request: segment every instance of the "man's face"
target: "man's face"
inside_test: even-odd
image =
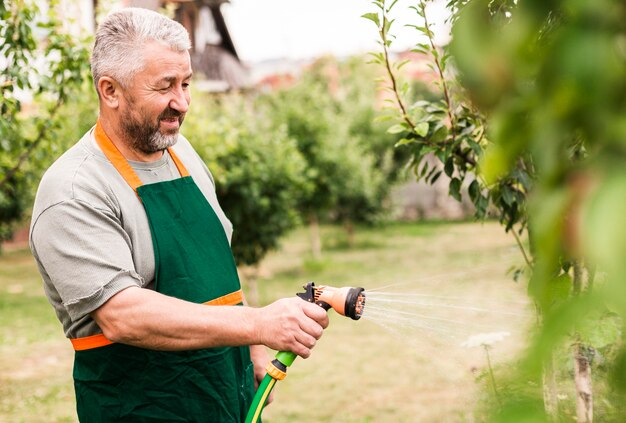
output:
[[[190,102],[189,83],[192,75],[189,52],[176,52],[156,42],[150,42],[143,48],[144,68],[136,74],[128,88],[122,90],[123,94],[120,110],[121,116],[120,123],[125,137],[131,148],[149,154],[162,150],[175,144],[177,140],[178,134]]]

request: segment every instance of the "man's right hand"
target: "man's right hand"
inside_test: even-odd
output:
[[[323,331],[329,324],[328,316],[325,310],[319,306],[296,297],[279,300],[265,307],[257,309],[258,314],[255,320],[256,328],[260,343],[278,351],[290,351],[304,358],[308,358],[316,342],[322,335]]]

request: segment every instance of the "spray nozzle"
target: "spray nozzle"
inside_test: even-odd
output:
[[[306,301],[317,304],[326,310],[332,308],[338,313],[356,320],[360,319],[363,314],[365,303],[365,295],[364,288],[354,287],[346,287],[338,288],[327,286],[316,286],[312,281],[303,286],[305,291],[296,295]],[[281,380],[285,378],[287,369],[292,364],[296,357],[296,354],[290,351],[280,351],[272,361],[267,365],[267,373],[258,388],[252,404],[248,412],[245,422],[248,423],[257,422],[267,398],[274,386],[277,380]]]
[[[327,310],[332,307],[338,314],[352,318],[354,320],[360,319],[363,314],[365,305],[365,295],[364,288],[358,287],[343,287],[339,288],[321,285],[316,287],[314,282],[309,282],[304,286],[305,292],[296,294],[306,301],[315,303]]]

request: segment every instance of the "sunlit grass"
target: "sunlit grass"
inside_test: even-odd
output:
[[[275,403],[264,412],[265,423],[298,422],[378,422],[467,421],[472,419],[475,403],[484,390],[485,381],[475,378],[486,367],[482,351],[466,349],[442,339],[435,333],[404,331],[392,334],[366,319],[356,322],[331,313],[331,324],[308,360],[298,359],[289,370],[287,379],[277,385]],[[457,223],[413,224],[404,223],[372,228],[357,228],[354,248],[349,248],[342,227],[322,227],[323,254],[320,260],[314,260],[310,254],[307,228],[296,230],[283,241],[281,250],[271,254],[260,267],[258,281],[259,304],[263,305],[282,297],[295,295],[307,281],[338,286],[360,286],[370,289],[388,287],[397,292],[416,291],[464,297],[469,303],[487,298],[510,301],[525,301],[525,288],[505,274],[510,262],[521,262],[513,239],[496,224]],[[27,251],[0,256],[0,422],[70,422],[76,420],[71,375],[72,351],[45,297],[35,264]],[[499,365],[515,356],[523,342],[523,334],[516,334],[505,344],[492,350],[497,380]]]

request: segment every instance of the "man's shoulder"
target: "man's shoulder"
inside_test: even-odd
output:
[[[181,134],[179,134],[176,144],[172,147],[175,152],[179,155],[197,155],[195,150],[187,138]]]
[[[106,197],[110,196],[111,190],[110,184],[112,167],[107,160],[94,153],[89,147],[90,131],[75,144],[56,160],[43,175],[38,188],[33,211],[33,218],[51,206],[67,201],[81,201],[101,203]]]

